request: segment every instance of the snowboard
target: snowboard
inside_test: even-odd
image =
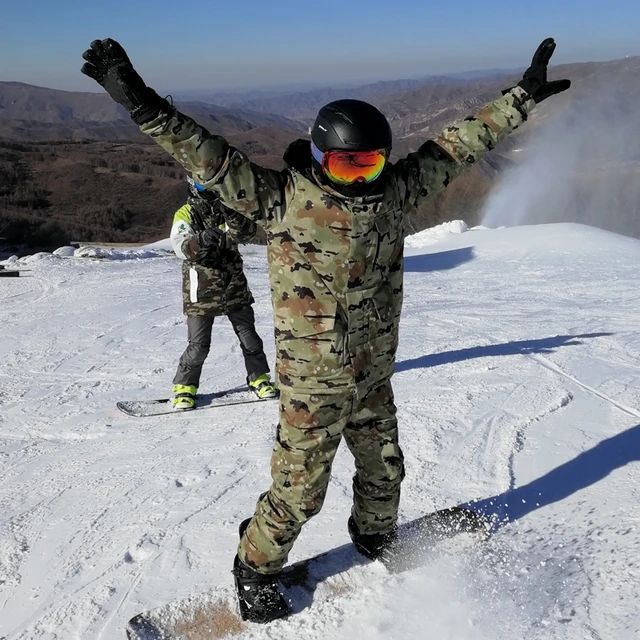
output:
[[[277,398],[259,398],[245,386],[208,394],[197,394],[195,408],[187,410],[176,410],[171,403],[171,398],[166,398],[146,400],[134,400],[120,401],[116,403],[117,408],[128,416],[137,417],[148,417],[169,414],[180,414],[218,407],[253,403],[279,399]]]
[[[294,614],[312,604],[314,597],[334,598],[367,585],[372,578],[368,575],[359,583],[353,575],[355,569],[364,565],[379,566],[382,574],[392,574],[419,567],[428,561],[429,552],[435,548],[438,542],[464,534],[469,534],[479,540],[486,540],[491,530],[491,523],[478,513],[459,507],[455,507],[434,512],[399,526],[397,541],[386,550],[380,562],[372,563],[358,552],[353,544],[347,544],[285,567],[280,579],[287,598],[294,603],[292,610]],[[252,623],[243,622],[238,612],[235,595],[219,591],[191,597],[149,610],[130,619],[126,627],[127,639],[134,640],[223,640],[241,632]]]

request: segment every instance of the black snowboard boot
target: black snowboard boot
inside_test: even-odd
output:
[[[248,518],[244,520],[243,520],[239,526],[239,536],[241,539],[252,518]]]
[[[279,574],[262,574],[258,573],[243,563],[236,554],[234,561],[233,571],[236,590],[242,619],[247,621],[259,623],[267,623],[279,618],[287,616],[290,612],[288,604],[280,590],[278,584]],[[242,536],[251,519],[246,519],[239,527],[240,536]]]
[[[359,534],[354,518],[350,517],[348,521],[348,532],[357,550],[366,557],[374,561],[380,559],[384,560],[383,555],[384,551],[389,548],[389,546],[393,544],[397,538],[397,529],[394,528],[391,532],[383,534]]]

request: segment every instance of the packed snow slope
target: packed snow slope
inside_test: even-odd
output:
[[[434,509],[476,500],[476,506],[502,519],[488,543],[462,539],[446,543],[423,559],[422,567],[393,577],[376,563],[350,567],[344,589],[336,588],[331,596],[294,602],[295,616],[266,626],[245,625],[238,638],[319,639],[638,639],[640,635],[640,302],[640,241],[579,225],[560,224],[491,230],[450,226],[408,239],[401,341],[394,384],[407,471],[401,506],[402,522]],[[117,399],[166,397],[186,336],[180,301],[180,263],[175,257],[117,260],[39,255],[13,263],[30,270],[28,277],[0,279],[0,637],[9,640],[120,640],[126,620],[142,610],[213,589],[232,598],[230,569],[240,521],[252,513],[257,496],[269,486],[269,458],[277,416],[276,402],[145,419],[127,418],[115,409]],[[351,501],[352,460],[345,446],[339,451],[325,508],[304,530],[290,558],[296,560],[348,543],[346,523]],[[236,386],[244,382],[241,352],[227,319],[215,323],[212,352],[203,372],[202,393]],[[257,324],[273,363],[272,319],[264,247],[246,248],[246,271],[256,298]]]

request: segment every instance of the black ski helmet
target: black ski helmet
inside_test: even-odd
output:
[[[316,147],[323,152],[334,149],[351,151],[385,149],[391,149],[392,143],[392,133],[386,117],[374,106],[364,101],[353,99],[342,99],[327,104],[321,108],[316,119],[311,132],[311,138]]]

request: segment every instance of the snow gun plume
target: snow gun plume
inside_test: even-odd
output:
[[[512,152],[517,165],[506,172],[487,199],[480,216],[481,224],[490,227],[557,222],[575,222],[603,228],[625,234],[640,236],[640,182],[637,177],[640,160],[640,120],[637,106],[627,88],[610,81],[591,88],[577,86],[575,91],[559,109],[544,105],[535,110],[530,122],[540,128],[517,143],[525,147]]]

